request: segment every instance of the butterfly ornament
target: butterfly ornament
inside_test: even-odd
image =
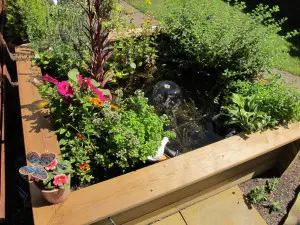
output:
[[[42,153],[41,155],[35,152],[30,152],[26,155],[26,159],[33,165],[29,166],[24,166],[19,169],[19,173],[23,175],[30,175],[35,178],[42,180],[47,180],[48,178],[48,173],[45,169],[45,167],[48,167],[56,158],[56,154],[54,153]]]

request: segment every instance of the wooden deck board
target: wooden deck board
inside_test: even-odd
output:
[[[17,62],[17,69],[19,86],[19,90],[21,106],[21,110],[23,130],[25,149],[27,152],[31,151],[44,152],[48,151],[51,152],[60,153],[60,151],[57,140],[56,135],[50,130],[51,126],[50,122],[45,117],[44,119],[43,111],[37,110],[36,103],[41,100],[41,99],[36,87],[30,82],[30,78],[41,75],[40,69],[32,65],[31,59],[26,59],[26,56],[23,60],[19,59]],[[36,225],[44,225],[49,224],[50,219],[56,212],[58,205],[49,205],[43,198],[39,189],[34,184],[30,184],[30,189],[34,221]],[[33,54],[31,50],[23,47],[16,49],[16,53],[26,55]]]

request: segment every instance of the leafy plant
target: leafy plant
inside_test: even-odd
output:
[[[161,143],[163,137],[173,138],[175,134],[169,131],[164,131],[164,126],[169,124],[167,116],[157,116],[154,111],[154,108],[148,104],[148,100],[144,96],[144,95],[139,89],[133,96],[118,102],[119,109],[115,110],[105,109],[103,112],[103,117],[99,117],[93,120],[96,127],[97,131],[101,136],[100,143],[105,151],[102,156],[101,164],[107,167],[118,167],[125,171],[133,167],[141,162],[145,162],[148,156],[154,156]]]
[[[266,185],[267,192],[270,194],[270,193],[274,192],[276,187],[279,183],[279,179],[277,178],[275,178],[271,181],[267,180]]]
[[[170,137],[174,136],[172,132],[165,131],[163,127],[169,123],[165,116],[158,117],[155,113],[153,107],[147,104],[147,100],[140,91],[135,95],[124,99],[121,95],[117,95],[112,101],[110,91],[99,88],[99,83],[89,78],[84,78],[75,70],[69,72],[69,80],[61,82],[47,75],[43,77],[46,83],[41,85],[39,89],[44,99],[48,99],[48,107],[51,113],[51,119],[56,129],[63,157],[72,163],[74,170],[74,174],[82,183],[91,182],[95,177],[95,180],[103,179],[109,175],[107,171],[111,168],[121,172],[125,172],[146,161],[147,157],[155,154],[164,136]],[[99,171],[106,171],[101,173],[99,178]]]
[[[112,71],[107,62],[110,57],[112,53],[112,49],[111,43],[109,37],[110,32],[114,26],[113,21],[114,23],[113,16],[115,11],[116,5],[116,0],[86,0],[81,6],[87,18],[87,22],[83,27],[85,35],[85,39],[81,40],[81,44],[85,46],[88,51],[90,56],[87,61],[88,69],[88,73],[104,87],[107,82],[112,79],[115,75]]]
[[[183,53],[191,60],[195,60],[204,68],[209,69],[213,69],[220,74],[223,74],[223,78],[231,79],[237,77],[241,78],[250,76],[273,66],[273,62],[279,53],[284,51],[284,47],[278,43],[278,36],[270,29],[262,25],[248,16],[242,13],[239,9],[231,7],[219,0],[188,0],[183,2],[183,7],[175,7],[171,11],[171,15],[166,15],[164,30],[166,33],[177,46],[177,50]]]
[[[234,86],[236,90],[235,92],[240,95],[244,98],[248,96],[255,96],[253,103],[257,106],[257,110],[265,113],[278,123],[300,120],[300,95],[297,89],[289,87],[280,77],[270,76],[265,79],[259,80],[255,82],[242,81],[238,81]]]
[[[265,186],[261,186],[263,187],[256,187],[250,190],[250,191],[247,196],[248,196],[249,199],[252,204],[258,204],[260,203],[268,200],[268,196]]]
[[[276,121],[272,120],[270,116],[268,116],[265,112],[259,111],[258,106],[255,101],[255,96],[250,96],[244,97],[240,95],[234,93],[231,98],[232,104],[222,107],[222,111],[223,115],[227,116],[229,121],[228,121],[227,125],[236,125],[242,130],[248,132],[253,132],[264,128],[268,126],[274,126]]]
[[[263,202],[263,206],[268,208],[270,209],[270,213],[275,212],[280,212],[282,209],[281,205],[278,201],[274,201],[269,198],[269,195],[273,192],[275,191],[276,184],[277,186],[279,182],[278,178],[275,178],[271,181],[267,180],[265,184],[265,185],[254,187],[256,188],[251,189],[247,196],[251,203],[254,204],[262,204]]]
[[[282,207],[279,201],[272,201],[270,205],[269,204],[270,212],[270,213],[275,212],[281,212],[282,211]]]
[[[112,59],[110,63],[109,63],[116,76],[121,78],[126,76],[136,74],[137,71],[141,73],[148,73],[148,71],[153,72],[151,71],[155,66],[155,61],[157,57],[157,45],[156,38],[159,32],[153,32],[151,24],[151,19],[144,21],[142,28],[142,33],[133,33],[129,37],[123,38],[115,42],[114,47],[114,51],[112,55]]]

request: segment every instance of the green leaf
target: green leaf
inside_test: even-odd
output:
[[[96,87],[99,87],[100,85],[100,83],[93,79],[91,79],[91,83]]]
[[[69,80],[70,79],[74,81],[77,82],[77,80],[76,76],[80,74],[78,70],[78,69],[75,68],[75,69],[70,70],[68,73]]]
[[[60,134],[64,134],[66,131],[67,130],[63,128],[62,127],[59,131]]]
[[[131,68],[136,69],[136,64],[132,62],[130,65]]]
[[[59,145],[65,145],[67,143],[65,139],[61,139],[59,142]]]

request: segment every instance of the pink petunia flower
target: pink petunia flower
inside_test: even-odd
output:
[[[95,90],[93,92],[97,95],[100,100],[101,98],[101,101],[107,101],[107,100],[104,96],[103,92],[97,89],[93,89]]]
[[[91,90],[93,90],[97,88],[92,84],[91,79],[92,78],[88,78],[87,80],[87,84]]]
[[[58,86],[58,92],[62,95],[67,98],[73,94],[74,93],[74,89],[71,86],[67,81],[61,81],[63,82],[59,82],[57,86]]]
[[[50,82],[56,85],[58,85],[58,83],[59,83],[57,79],[54,78],[47,74],[43,76],[42,80],[45,82]]]
[[[84,82],[84,80],[82,76],[83,75],[77,75],[76,77],[79,85],[81,86]]]
[[[45,169],[49,171],[50,170],[54,170],[56,167],[57,163],[58,163],[56,159],[54,160],[53,161],[49,166],[45,167]]]
[[[55,175],[54,178],[53,184],[56,186],[60,186],[59,187],[65,184],[66,184],[67,180],[67,176],[64,174],[57,174],[59,175]]]

